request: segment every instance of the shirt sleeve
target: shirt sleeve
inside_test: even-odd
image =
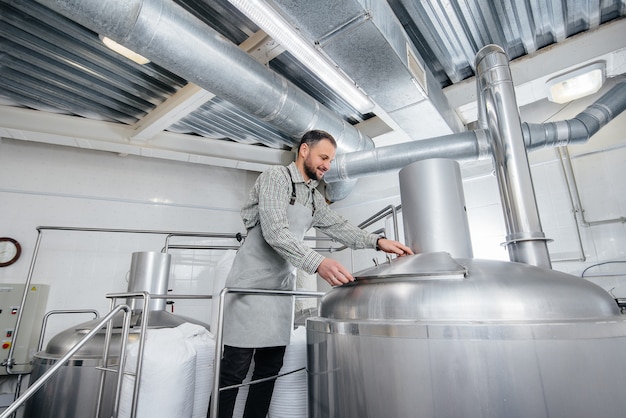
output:
[[[314,226],[322,232],[345,245],[353,249],[376,248],[377,242],[379,235],[373,234],[361,229],[349,222],[330,208],[320,193],[316,193],[316,207],[318,208],[314,220]]]
[[[303,243],[290,231],[287,210],[291,194],[291,182],[283,170],[269,170],[262,174],[259,180],[259,190],[258,201],[259,219],[264,239],[277,252],[294,266],[312,274],[316,272],[324,257]]]

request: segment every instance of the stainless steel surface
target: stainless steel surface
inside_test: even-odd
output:
[[[490,154],[488,141],[483,130],[470,131],[434,138],[424,139],[361,151],[356,151],[337,155],[334,163],[324,177],[326,181],[333,182],[340,180],[356,179],[394,169],[398,169],[416,161],[434,158],[449,158],[461,161],[468,161],[487,158]]]
[[[626,370],[626,365],[613,361],[626,347],[626,321],[614,299],[601,288],[583,279],[548,269],[520,263],[471,259],[453,259],[443,252],[403,257],[355,274],[356,282],[332,289],[321,300],[320,317],[307,319],[309,418],[435,417],[440,418],[474,417],[603,417],[620,416],[626,406],[621,376]]]
[[[166,253],[156,252],[136,252],[132,254],[130,272],[128,280],[128,292],[147,292],[153,295],[167,295],[170,271],[171,255]],[[148,308],[150,310],[164,310],[166,307],[166,299],[155,299],[150,301]],[[143,299],[133,298],[125,302],[134,310],[144,310]]]
[[[523,137],[520,119],[515,96],[515,91],[509,67],[509,60],[501,46],[489,45],[481,49],[476,56],[477,86],[481,105],[486,111],[480,115],[486,117],[480,121],[482,127],[488,127],[495,172],[498,183],[507,233],[506,244],[510,260],[550,268],[551,264],[545,236],[542,229]]]
[[[175,327],[186,322],[194,322],[206,327],[209,326],[195,320],[171,314],[162,310],[142,310],[133,312],[127,317],[113,316],[105,331],[97,327],[101,320],[92,320],[70,328],[54,336],[48,343],[45,350],[35,354],[33,362],[33,376],[41,376],[69,350],[73,350],[72,361],[63,367],[43,390],[35,394],[27,403],[27,410],[31,417],[44,417],[50,414],[72,418],[82,418],[85,410],[103,410],[103,416],[118,408],[119,396],[115,389],[120,387],[113,377],[101,374],[95,367],[105,369],[118,368],[109,364],[118,364],[127,343],[135,341],[139,343],[137,364],[135,374],[138,383],[142,372],[142,361],[146,330],[151,328]],[[146,299],[144,303],[150,306],[151,298],[149,293],[145,292],[110,294],[112,311],[117,311],[116,298],[129,300],[133,297]],[[84,343],[77,349],[73,349],[96,326],[99,331],[93,335],[88,342]],[[136,411],[139,388],[135,384],[131,411]],[[178,295],[171,298],[210,298],[210,295]],[[124,332],[127,321],[130,330]],[[61,401],[56,398],[63,396]]]
[[[72,363],[66,366],[56,374],[45,390],[39,392],[29,401],[27,409],[31,417],[52,415],[57,416],[82,418],[86,410],[92,411],[106,410],[105,414],[115,414],[119,404],[121,376],[118,372],[118,383],[94,369],[93,361],[98,360],[98,366],[108,369],[109,361],[117,361],[123,367],[124,356],[122,355],[129,340],[139,340],[138,361],[135,374],[136,382],[140,382],[143,350],[147,327],[174,327],[186,322],[195,322],[208,328],[208,326],[192,319],[173,315],[164,311],[168,285],[170,254],[145,252],[132,254],[131,263],[131,272],[129,282],[129,292],[112,296],[111,308],[112,312],[118,310],[115,304],[115,298],[126,298],[135,306],[148,306],[148,309],[134,309],[132,316],[125,316],[123,325],[120,317],[112,317],[113,326],[109,324],[104,332],[99,328],[88,342],[81,343],[83,337],[99,324],[97,320],[92,320],[68,329],[54,336],[49,342],[45,351],[35,354],[33,362],[33,376],[38,376],[46,372],[51,362],[62,357],[70,349],[75,356]],[[39,227],[38,243],[41,238],[41,231],[47,229],[81,231],[171,234],[167,231],[125,230],[88,228]],[[131,413],[134,417],[137,406],[138,385],[135,385]],[[152,303],[150,291],[159,292],[155,296],[156,304]],[[132,302],[132,298],[142,298],[143,302],[139,304]],[[65,396],[62,403],[58,401],[57,396]],[[132,325],[133,330],[130,334],[126,328]],[[38,252],[36,247],[33,264]]]
[[[55,226],[37,226],[37,237],[31,260],[25,282],[25,290],[22,299],[21,305],[24,305],[27,297],[37,260],[44,231],[61,231],[84,232],[121,233],[140,234],[146,234],[167,235],[192,236],[215,237],[219,238],[230,237],[220,233],[175,231],[159,230],[124,229],[114,228],[95,228],[77,227]],[[11,345],[6,362],[7,374],[11,374],[11,368],[14,362],[13,355],[15,346]],[[21,308],[18,312],[13,338],[16,339],[19,332],[22,319],[22,311]],[[230,235],[235,238],[235,233]]]
[[[559,323],[494,325],[475,322],[446,324],[416,322],[388,324],[332,322],[335,329],[342,325],[344,332],[331,332],[315,329],[325,319],[310,320],[311,325],[307,327],[309,388],[309,418],[378,418],[382,417],[445,418],[529,417],[538,418],[571,417],[621,417],[626,407],[622,380],[626,367],[623,362],[607,360],[621,357],[626,343],[626,325],[623,320],[581,323],[563,322]]]
[[[424,253],[445,251],[455,258],[472,258],[473,254],[465,203],[461,174],[459,165],[456,161],[448,159],[431,159],[412,163],[399,171],[400,191],[403,213],[404,236],[406,244],[416,253]]]
[[[356,282],[331,289],[322,299],[320,317],[342,320],[404,320],[427,321],[568,321],[597,319],[601,320],[619,315],[619,310],[614,300],[605,290],[586,280],[564,273],[520,263],[473,259],[455,259],[444,253],[425,253],[401,258],[355,273]]]
[[[43,347],[43,343],[48,320],[50,316],[54,315],[63,314],[79,314],[90,313],[94,315],[94,319],[99,318],[99,313],[97,310],[89,309],[78,309],[76,310],[54,310],[47,312],[44,316],[42,323],[42,329],[37,347],[37,351],[41,351]]]
[[[33,396],[52,378],[65,375],[70,381],[75,382],[75,385],[55,385],[47,388],[54,393],[47,393],[46,399],[50,402],[36,401],[26,406],[25,417],[45,416],[84,417],[89,415],[96,416],[96,409],[82,408],[86,406],[81,402],[83,399],[81,389],[93,379],[81,380],[79,376],[75,376],[73,366],[78,364],[71,358],[85,346],[92,338],[100,333],[102,327],[106,325],[123,310],[125,319],[122,331],[122,342],[128,338],[130,324],[130,308],[125,305],[119,305],[98,322],[94,328],[84,334],[74,346],[62,356],[55,359],[44,360],[45,368],[34,368],[29,388],[1,414],[0,418],[8,417]],[[120,370],[123,370],[125,358],[121,358],[119,362]],[[97,390],[97,385],[85,389]],[[119,399],[119,385],[115,399]],[[55,410],[62,414],[55,416]],[[57,405],[57,408],[52,408],[52,405]],[[80,367],[86,366],[81,362]],[[117,411],[113,410],[114,416]],[[121,382],[121,377],[117,382]]]
[[[480,129],[432,138],[418,140],[337,155],[334,163],[325,175],[327,181],[332,182],[353,180],[391,170],[400,169],[413,162],[435,158],[449,158],[461,162],[481,160],[491,157],[492,153],[489,136],[489,126],[483,124]],[[530,124],[525,122],[521,124],[524,144],[528,150],[567,145],[569,143],[581,143],[586,141],[602,127],[623,112],[626,105],[626,80],[617,83],[604,95],[575,118],[569,120],[539,124]],[[484,100],[479,96],[479,109],[484,111]],[[481,111],[481,121],[486,118]],[[595,121],[593,115],[598,115]]]

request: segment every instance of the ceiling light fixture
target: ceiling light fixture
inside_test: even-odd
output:
[[[369,112],[374,108],[374,104],[365,93],[364,93],[350,80],[316,50],[314,46],[297,31],[275,10],[264,1],[258,0],[228,0],[233,5],[254,22],[266,33],[304,64],[334,91],[338,93],[341,97],[362,114]]]
[[[605,79],[605,67],[604,63],[594,63],[594,64],[580,68],[551,79],[546,82],[548,89],[548,99],[553,102],[561,104],[595,93],[602,87]]]
[[[121,55],[141,65],[148,64],[150,60],[125,47],[109,38],[105,36],[100,35],[99,38],[107,47]]]

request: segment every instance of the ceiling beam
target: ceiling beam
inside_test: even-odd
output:
[[[123,155],[134,155],[240,169],[259,172],[263,171],[272,165],[285,165],[294,160],[294,155],[291,151],[279,150],[273,148],[242,144],[231,141],[212,139],[191,135],[163,132],[153,136],[150,142],[132,139],[133,130],[130,126],[109,122],[90,120],[80,117],[56,114],[34,110],[0,105],[0,137],[111,152]]]
[[[132,126],[135,133],[131,136],[135,140],[149,141],[157,134],[165,130],[170,126],[188,115],[207,102],[214,98],[215,94],[201,88],[193,83],[189,83],[162,103],[157,106],[149,113]],[[261,29],[240,44],[240,48],[250,54],[259,62],[266,64],[272,59],[284,52],[284,48],[281,47],[266,34]]]

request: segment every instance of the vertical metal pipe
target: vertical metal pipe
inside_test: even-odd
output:
[[[399,174],[405,240],[415,253],[446,251],[454,258],[469,258],[473,257],[460,170],[458,162],[450,159],[430,159],[412,163],[401,170]]]
[[[209,418],[217,418],[219,411],[219,397],[220,389],[219,391],[221,368],[221,359],[223,351],[223,328],[224,312],[225,298],[230,289],[224,288],[220,293],[219,298],[217,326],[215,337],[215,351],[214,366],[213,387],[211,397],[209,412]]]
[[[37,232],[38,233],[32,259],[29,268],[19,309],[17,315],[16,322],[13,333],[13,342],[17,342],[18,335],[20,328],[25,304],[27,299],[38,254],[42,238],[42,232],[38,227]],[[4,364],[8,375],[15,374],[11,370],[15,361],[13,356],[16,345],[15,343],[10,345],[8,356]]]
[[[542,230],[527,156],[522,131],[508,59],[503,49],[496,45],[487,45],[478,52],[475,62],[478,80],[477,86],[481,104],[484,108],[479,115],[487,119],[479,122],[488,127],[495,171],[499,187],[507,231],[506,246],[511,260],[542,267],[551,268],[551,264],[545,236]]]

